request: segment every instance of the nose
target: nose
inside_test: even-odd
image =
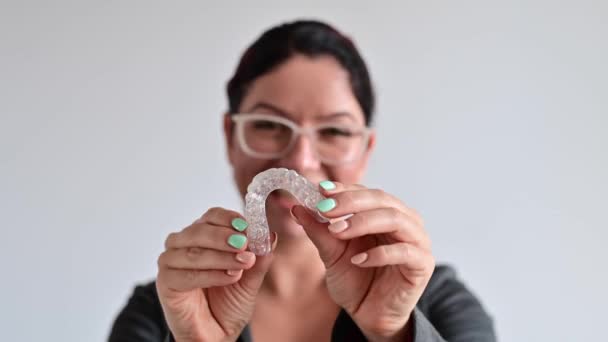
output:
[[[316,154],[310,138],[305,134],[301,134],[296,140],[291,150],[283,157],[279,161],[282,167],[292,169],[302,174],[306,174],[306,170],[317,170],[321,167],[321,163]]]

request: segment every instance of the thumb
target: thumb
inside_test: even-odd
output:
[[[271,251],[269,254],[262,256],[256,256],[256,260],[254,266],[248,270],[244,272],[240,281],[243,287],[247,289],[253,293],[257,293],[272,262],[274,256],[273,253],[276,247],[278,240],[278,236],[276,232],[273,232],[271,236]]]
[[[306,234],[317,248],[322,261],[324,262],[326,268],[333,266],[343,253],[346,247],[346,243],[332,236],[327,227],[329,224],[318,222],[302,205],[295,205],[291,210],[292,215],[298,224],[302,226]]]

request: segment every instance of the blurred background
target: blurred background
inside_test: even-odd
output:
[[[607,304],[608,179],[608,2],[604,1],[349,1],[319,2],[260,1],[252,2],[154,1],[0,1],[0,322],[3,341],[104,341],[112,322],[136,285],[154,279],[157,260],[167,234],[181,229],[213,205],[242,210],[224,152],[220,116],[228,108],[224,88],[243,50],[266,29],[281,22],[302,18],[324,19],[353,38],[368,62],[378,95],[377,120],[378,144],[365,184],[391,192],[422,213],[439,263],[450,263],[494,317],[500,341],[586,341],[602,339]]]

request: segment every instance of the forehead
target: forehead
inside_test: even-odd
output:
[[[342,112],[348,113],[355,122],[364,123],[363,112],[352,91],[348,72],[331,56],[321,56],[313,58],[301,55],[295,55],[275,69],[255,80],[250,87],[241,105],[240,111],[247,111],[259,103],[267,103],[281,109],[293,119],[300,121],[315,120],[319,118],[328,117],[335,113]]]

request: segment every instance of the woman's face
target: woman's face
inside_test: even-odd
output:
[[[323,124],[347,125],[361,128],[365,126],[364,115],[351,89],[348,72],[332,57],[326,56],[312,58],[302,55],[295,55],[274,70],[256,79],[249,88],[239,108],[240,113],[254,113],[274,115],[287,118],[302,127],[307,127]],[[243,199],[245,195],[247,187],[255,175],[267,169],[283,167],[294,170],[315,184],[323,180],[334,180],[345,183],[358,183],[363,175],[375,141],[375,132],[371,132],[369,142],[365,145],[363,155],[358,160],[342,165],[326,165],[317,158],[312,142],[307,136],[299,136],[289,153],[283,157],[269,160],[255,158],[247,155],[239,145],[230,116],[226,114],[224,121],[228,157],[233,169],[234,178]],[[289,238],[300,238],[305,236],[304,232],[292,219],[289,210],[297,201],[285,191],[275,191],[268,198],[266,206],[270,229],[280,234],[282,239]]]

